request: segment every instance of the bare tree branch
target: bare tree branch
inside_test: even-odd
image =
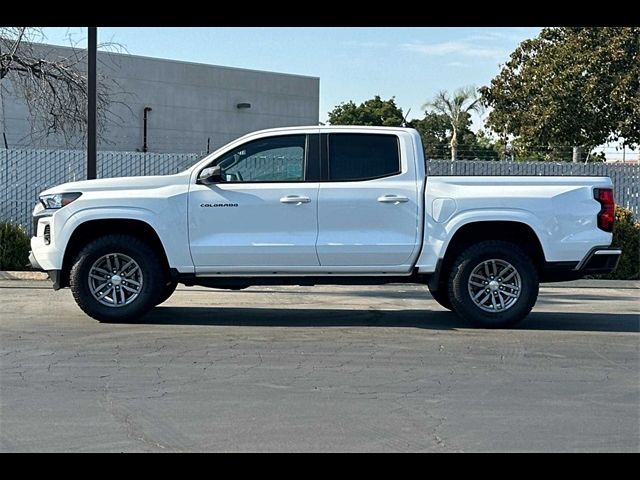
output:
[[[86,50],[77,48],[72,43],[69,55],[61,56],[59,52],[47,51],[46,45],[35,43],[44,39],[41,30],[33,27],[0,27],[0,88],[24,100],[29,111],[32,133],[46,136],[60,134],[68,145],[72,139],[85,136],[87,125],[87,99]],[[125,104],[117,100],[118,84],[99,73],[97,94],[98,136],[104,142],[104,131],[112,102]],[[115,44],[107,44],[107,48]]]

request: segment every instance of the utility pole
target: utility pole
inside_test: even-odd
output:
[[[97,175],[96,160],[97,153],[96,150],[96,138],[97,134],[96,115],[97,94],[96,81],[97,32],[97,27],[88,27],[88,44],[87,97],[87,116],[87,179],[95,179]]]

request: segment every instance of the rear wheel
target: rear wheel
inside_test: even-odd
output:
[[[122,234],[114,234],[101,237],[90,242],[77,256],[70,274],[70,285],[74,298],[81,309],[90,316],[101,321],[121,322],[134,320],[142,316],[158,303],[164,291],[163,287],[166,276],[163,268],[157,259],[157,253],[140,239],[134,236]]]
[[[502,241],[484,241],[463,251],[456,260],[449,278],[449,294],[454,311],[474,325],[489,328],[502,328],[512,326],[523,320],[533,308],[538,296],[538,278],[536,269],[531,259],[523,250],[513,243]]]
[[[176,289],[177,287],[177,282],[169,280],[165,285],[161,296],[160,299],[157,303],[158,305],[165,302],[165,301],[169,299]]]

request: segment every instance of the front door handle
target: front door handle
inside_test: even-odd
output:
[[[304,196],[292,195],[287,195],[287,196],[280,198],[280,202],[286,204],[297,204],[308,203],[310,202],[310,198]]]
[[[395,203],[393,204],[401,203],[405,203],[409,201],[409,198],[404,196],[392,195],[385,195],[378,198],[377,201],[383,203]]]

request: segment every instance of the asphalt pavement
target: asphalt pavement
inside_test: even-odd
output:
[[[537,306],[526,322],[511,330],[475,330],[434,302],[424,287],[403,285],[370,286],[257,287],[235,292],[181,286],[171,299],[135,324],[102,324],[82,314],[68,290],[54,292],[48,282],[0,280],[0,451],[164,451],[466,451],[640,451],[640,290],[636,282],[543,285]]]

